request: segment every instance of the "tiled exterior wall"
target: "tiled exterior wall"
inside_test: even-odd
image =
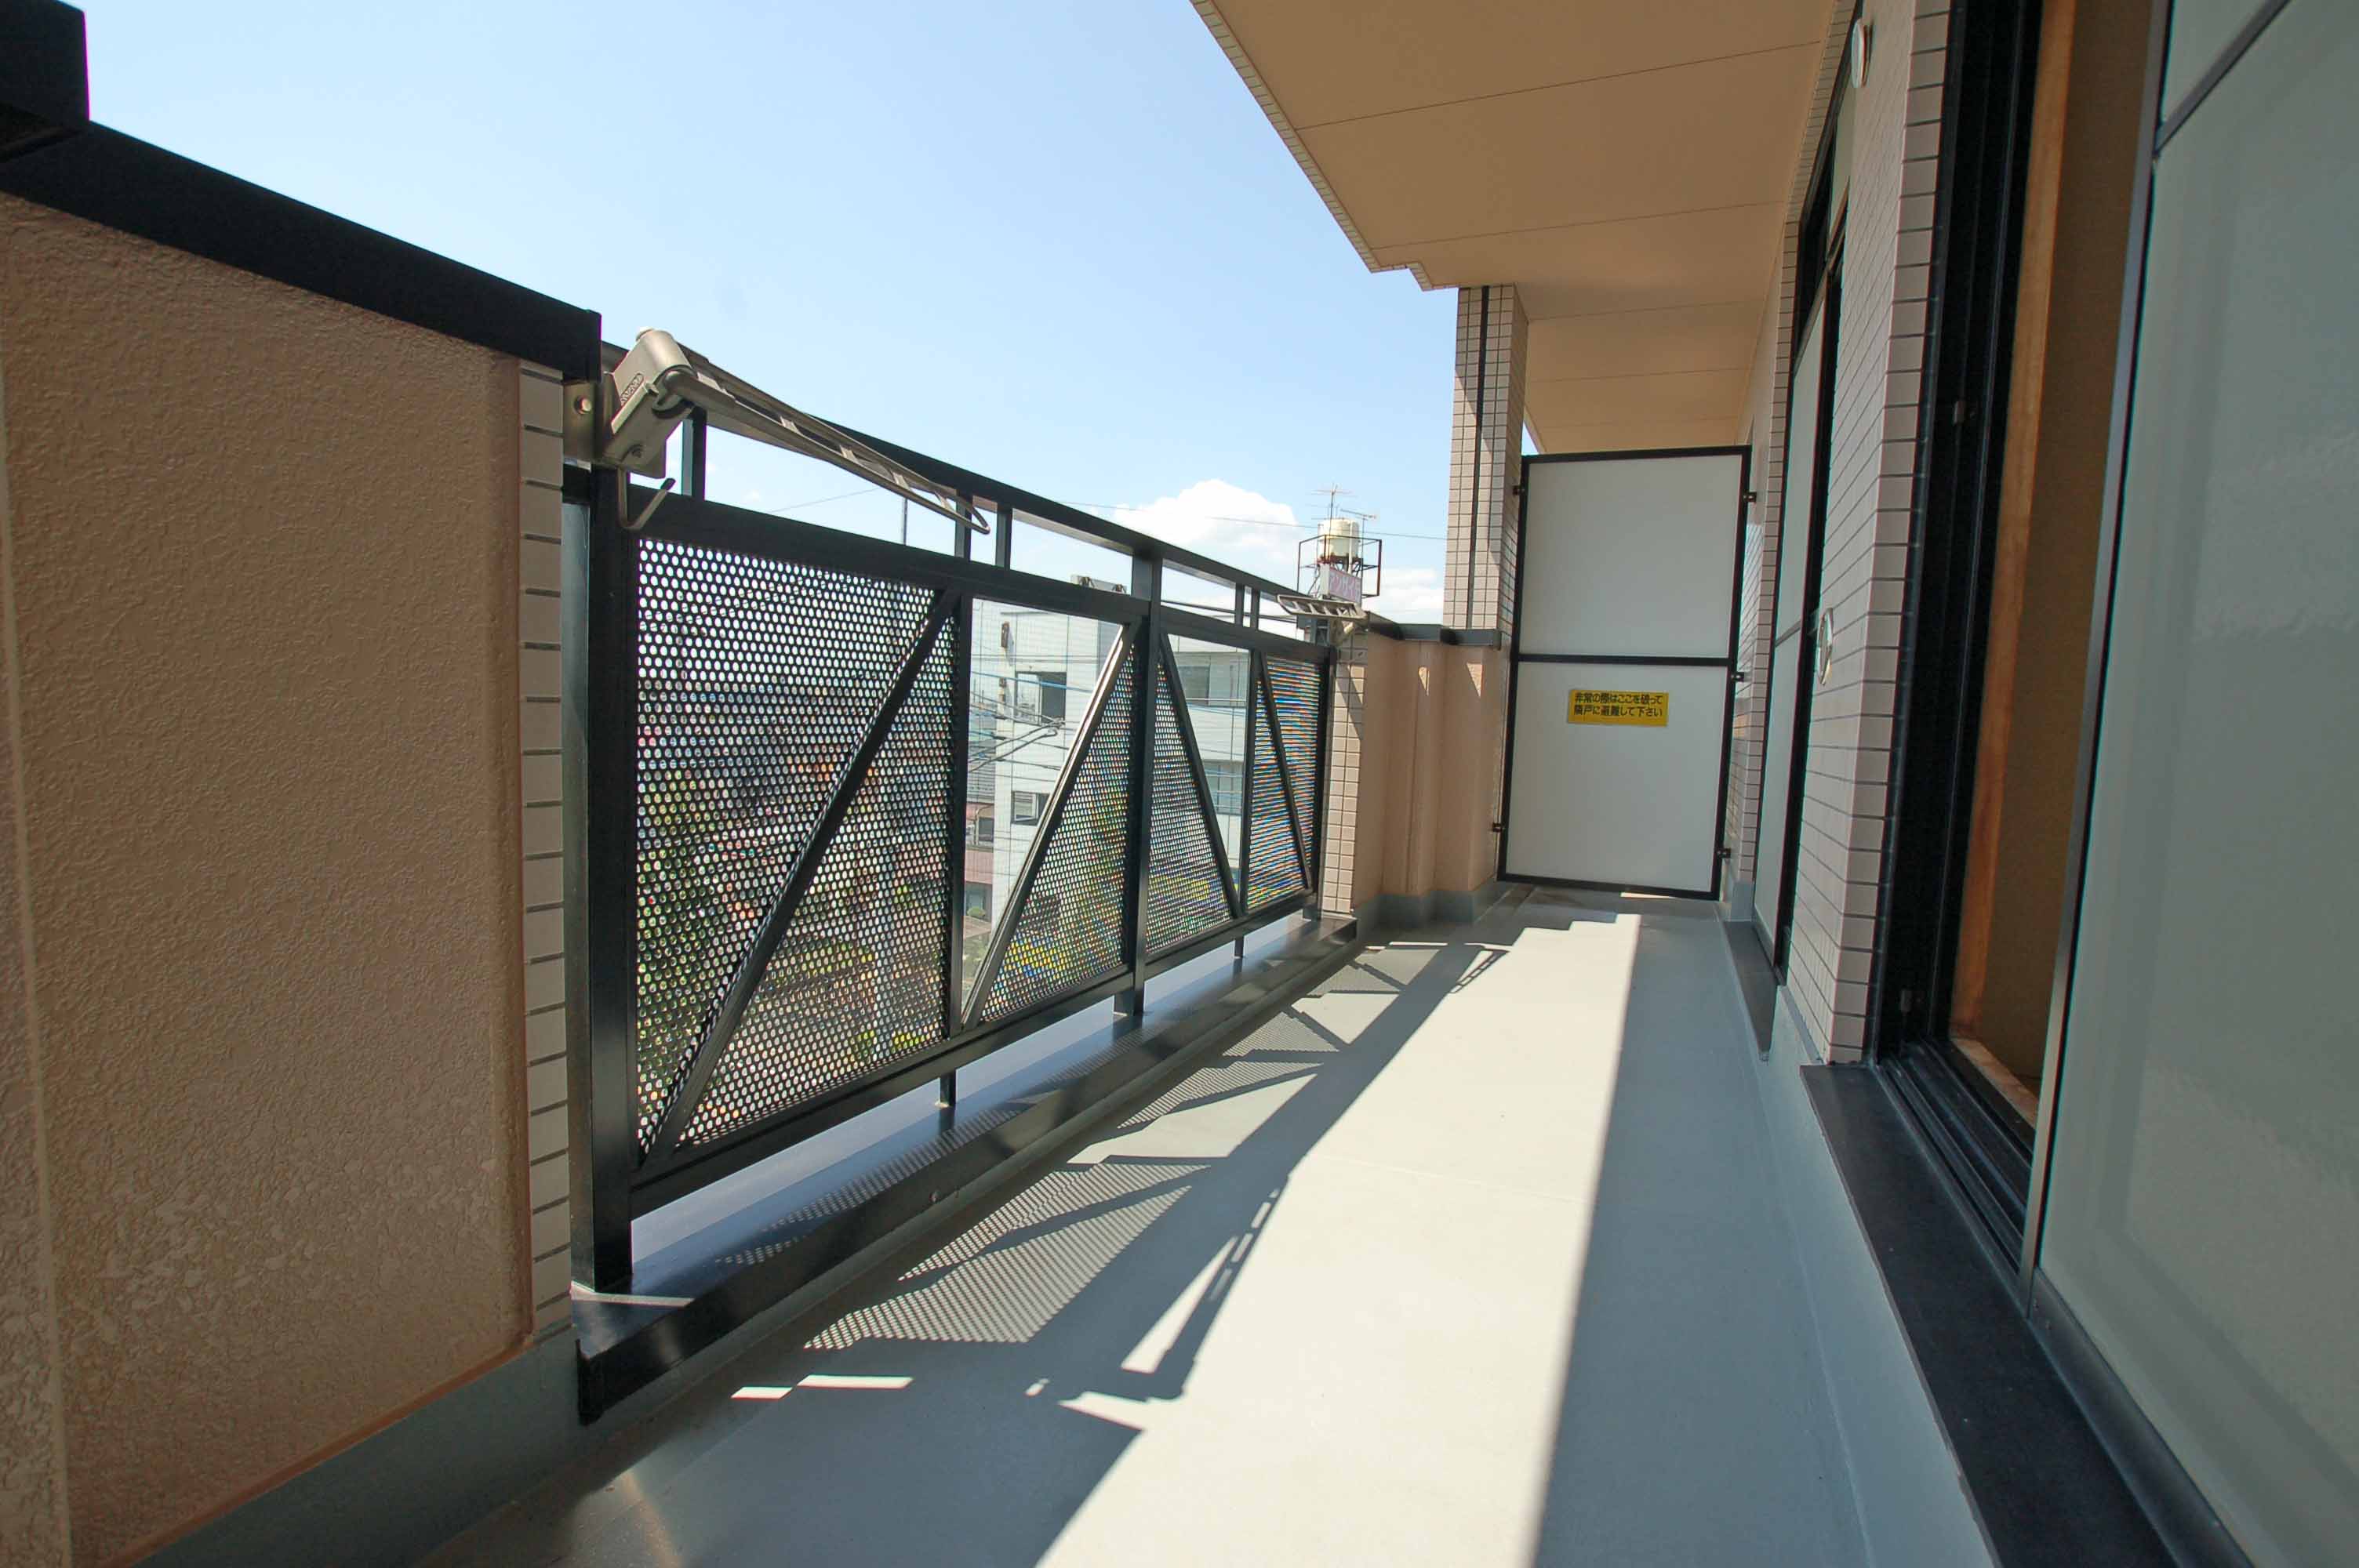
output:
[[[1789,223],[1779,277],[1766,300],[1741,439],[1751,449],[1749,474],[1756,498],[1747,508],[1735,667],[1748,676],[1733,699],[1726,827],[1731,879],[1737,884],[1750,884],[1755,877],[1768,686],[1767,654],[1774,633],[1774,586],[1782,494],[1786,371],[1785,348],[1786,319],[1791,300],[1792,227]]]
[[[1336,651],[1328,741],[1328,771],[1321,851],[1321,885],[1316,893],[1321,909],[1336,914],[1353,913],[1374,890],[1363,891],[1373,867],[1375,845],[1364,855],[1359,845],[1363,825],[1375,826],[1364,788],[1378,776],[1364,768],[1364,754],[1371,741],[1371,654],[1369,634],[1359,633],[1345,637]]]
[[[1769,680],[1768,654],[1775,638],[1775,592],[1782,543],[1787,422],[1801,212],[1843,62],[1851,19],[1847,5],[1832,6],[1810,107],[1790,181],[1778,265],[1766,299],[1740,439],[1751,448],[1750,481],[1757,498],[1748,514],[1745,565],[1741,589],[1737,667],[1749,675],[1734,712],[1728,815],[1734,881],[1749,885],[1756,876]]]
[[[1795,916],[1787,988],[1816,1048],[1832,1060],[1856,1060],[1864,1041],[1869,973],[1875,937],[1917,451],[1919,381],[1923,354],[1949,0],[1869,0],[1870,66],[1857,103],[1844,244],[1821,608],[1831,617],[1832,666],[1815,689],[1801,801],[1802,830],[1793,867]],[[1783,522],[1786,430],[1800,209],[1844,54],[1850,17],[1840,5],[1833,11],[1808,125],[1799,150],[1778,274],[1771,287],[1745,420],[1756,499],[1750,513],[1739,630],[1739,667],[1751,673],[1734,718],[1728,819],[1735,881],[1749,884],[1756,872],[1768,665]]]
[[[1864,1041],[1909,545],[1946,38],[1949,0],[1869,0],[1871,61],[1855,112],[1851,196],[1845,230],[1821,603],[1832,667],[1814,691],[1794,875],[1796,900],[1787,988],[1813,1042],[1831,1060],[1856,1059]]]
[[[536,1333],[547,1335],[571,1326],[569,1183],[560,702],[561,675],[562,383],[557,373],[528,364],[520,369],[520,711],[524,990],[531,1296]]]
[[[1515,287],[1501,285],[1459,290],[1444,581],[1444,621],[1453,627],[1509,630],[1513,609],[1518,482],[1521,459],[1527,324]]]

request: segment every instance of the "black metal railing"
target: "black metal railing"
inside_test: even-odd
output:
[[[1332,650],[1253,625],[1242,578],[1234,622],[1175,609],[1161,595],[1162,560],[1139,551],[1130,594],[844,534],[689,497],[669,499],[633,534],[613,520],[643,516],[654,495],[606,479],[597,504],[570,509],[584,646],[568,666],[585,820],[579,857],[590,1108],[576,1121],[592,1148],[576,1268],[609,1289],[627,1279],[629,1218],[1110,997],[1136,1011],[1149,977],[1277,918],[1310,909],[1317,882]]]

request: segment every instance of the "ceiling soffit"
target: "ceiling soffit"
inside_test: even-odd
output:
[[[1425,287],[1515,284],[1532,324],[1526,374],[1527,419],[1548,450],[1716,443],[1738,439],[1756,341],[1793,194],[1798,150],[1839,32],[1831,0],[1665,0],[1640,5],[1546,0],[1197,0],[1198,8],[1371,269],[1409,268]]]

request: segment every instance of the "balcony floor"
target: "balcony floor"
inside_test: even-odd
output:
[[[1855,1509],[1767,1139],[1752,1033],[1723,933],[1709,908],[1669,901],[1540,894],[1463,925],[1390,939],[812,1339],[756,1341],[730,1366],[435,1558],[443,1564],[1022,1563],[1854,1563],[1863,1559]]]

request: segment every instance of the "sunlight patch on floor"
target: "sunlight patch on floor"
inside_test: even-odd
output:
[[[1401,1000],[1371,990],[1304,999],[1301,1013],[1353,1011],[1352,1049],[1392,1054],[1295,1166],[1188,1368],[1184,1399],[1141,1401],[1098,1390],[1067,1397],[1065,1408],[1139,1432],[1060,1533],[1048,1563],[1256,1561],[1529,1563],[1543,1509],[1641,925],[1627,914],[1560,930],[1527,926],[1510,943],[1419,951],[1430,1011],[1409,1004],[1387,1026],[1384,1012]],[[1174,1496],[1215,1498],[1169,1543],[1141,1542],[1136,1523]],[[1223,1260],[1216,1254],[1139,1348],[1186,1320]]]

